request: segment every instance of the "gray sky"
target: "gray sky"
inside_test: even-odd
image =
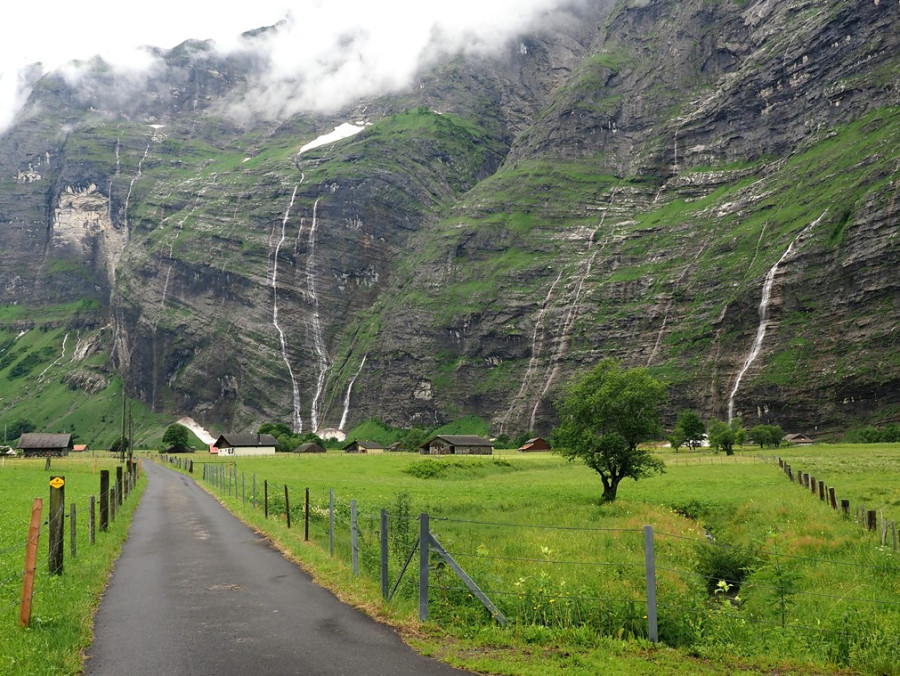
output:
[[[28,65],[41,62],[43,72],[59,68],[75,59],[87,60],[98,54],[117,68],[138,78],[154,64],[142,45],[171,48],[189,38],[212,39],[223,52],[238,48],[239,33],[286,20],[277,38],[257,41],[251,47],[270,56],[272,67],[247,105],[274,118],[302,110],[334,108],[355,98],[407,85],[418,66],[425,60],[459,49],[484,52],[500,46],[506,38],[527,29],[563,0],[458,0],[436,3],[420,0],[388,0],[378,3],[356,0],[253,0],[237,3],[206,2],[195,0],[159,0],[144,4],[124,3],[120,0],[93,0],[88,3],[25,0],[6,7],[0,33],[0,133],[5,129],[29,92],[22,75]],[[77,80],[77,69],[67,68],[70,77]]]

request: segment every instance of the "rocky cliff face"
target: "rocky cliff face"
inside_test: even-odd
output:
[[[896,421],[900,412],[898,229],[900,178],[900,106],[896,81],[899,7],[887,2],[650,2],[589,7],[512,42],[501,57],[451,61],[422,74],[416,90],[359,104],[335,117],[301,116],[279,123],[231,124],[218,113],[254,77],[252,61],[219,60],[198,42],[166,54],[168,68],[126,102],[92,99],[55,78],[44,80],[16,125],[0,138],[0,304],[29,308],[28,318],[10,310],[2,327],[9,339],[30,322],[95,333],[109,359],[71,359],[70,391],[90,382],[93,397],[117,370],[130,394],[157,411],[189,415],[217,428],[246,429],[264,420],[288,421],[296,430],[347,428],[369,417],[400,425],[430,426],[471,413],[489,419],[494,432],[547,431],[554,421],[552,403],[566,379],[610,354],[670,381],[671,413],[688,406],[720,418],[737,415],[809,433],[834,431],[855,421]],[[346,121],[363,129],[351,137],[301,152],[306,143]],[[109,76],[98,68],[98,82],[114,88]]]

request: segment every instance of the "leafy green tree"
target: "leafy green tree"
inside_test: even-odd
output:
[[[746,440],[746,432],[743,427],[743,422],[742,417],[738,416],[732,419],[729,426],[734,434],[734,441],[736,445],[743,446]]]
[[[619,484],[623,478],[639,479],[664,470],[664,464],[647,450],[638,448],[638,444],[660,434],[660,407],[665,398],[665,387],[643,368],[626,370],[613,358],[603,360],[592,370],[573,381],[567,386],[563,396],[555,405],[560,417],[560,423],[553,435],[556,451],[570,460],[579,459],[600,475],[603,486],[603,501],[615,501]]]
[[[400,439],[400,446],[403,450],[412,452],[417,449],[429,439],[429,431],[425,429],[416,427],[411,427]]]
[[[668,438],[668,440],[672,448],[677,452],[687,441],[684,435],[684,431],[676,426]]]
[[[749,435],[753,442],[761,447],[779,447],[784,436],[784,431],[779,425],[756,425],[749,431]]]
[[[715,420],[710,423],[709,430],[709,439],[710,445],[717,451],[722,450],[729,456],[734,454],[735,434],[730,425],[720,420]]]
[[[23,434],[33,432],[35,429],[35,425],[29,420],[22,418],[16,420],[8,426],[6,432],[8,440],[17,439]]]
[[[129,450],[129,440],[125,437],[117,437],[112,443],[110,447],[110,451],[117,453]]]
[[[288,424],[267,422],[261,425],[257,431],[260,434],[269,434],[277,438],[281,436],[290,435],[294,432],[292,430]]]
[[[166,430],[163,436],[162,441],[165,447],[169,447],[179,452],[185,452],[191,449],[188,442],[189,436],[189,430],[182,425],[176,423],[169,426]]]
[[[673,436],[675,436],[684,443],[692,450],[701,444],[706,433],[706,427],[698,414],[690,410],[683,410],[678,415]]]

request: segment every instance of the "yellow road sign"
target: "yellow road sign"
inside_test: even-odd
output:
[[[54,488],[59,489],[63,487],[65,483],[63,477],[53,477],[49,482],[51,487]]]

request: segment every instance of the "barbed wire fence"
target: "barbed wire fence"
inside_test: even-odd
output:
[[[874,563],[800,556],[757,547],[750,555],[747,549],[716,541],[710,536],[661,532],[651,528],[604,528],[501,522],[412,514],[408,496],[398,495],[388,508],[359,507],[354,499],[333,494],[310,494],[309,489],[266,482],[211,465],[203,474],[210,486],[239,500],[242,508],[267,510],[268,518],[287,519],[285,495],[291,495],[289,506],[293,528],[304,529],[305,538],[352,566],[353,573],[379,581],[386,601],[418,603],[420,618],[441,622],[478,624],[496,622],[535,627],[577,628],[612,637],[646,639],[684,647],[706,640],[794,641],[825,653],[843,665],[862,649],[876,649],[900,663],[900,645],[886,639],[873,648],[873,627],[900,627],[900,561],[889,548],[873,549]],[[269,485],[267,505],[248,497],[246,486]],[[745,557],[736,575],[728,567],[729,560]],[[712,569],[699,565],[705,558],[713,561]],[[426,532],[420,529],[423,519],[429,524]]]

